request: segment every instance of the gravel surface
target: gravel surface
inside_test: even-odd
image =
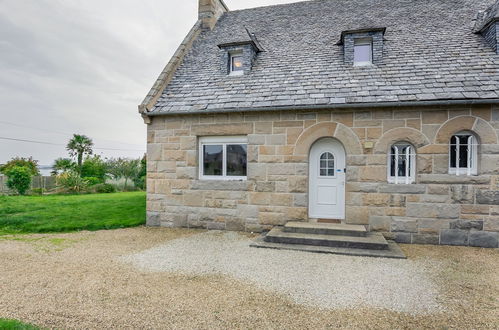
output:
[[[332,329],[499,329],[499,250],[456,247],[401,245],[409,260],[369,259],[253,249],[247,250],[248,235],[231,233],[217,234],[194,230],[138,227],[126,229],[65,234],[31,235],[12,237],[0,236],[0,318],[16,319],[50,329]],[[370,305],[330,309],[318,308],[306,301],[312,297],[324,297],[322,291],[313,294],[314,283],[332,275],[345,279],[343,285],[353,281],[357,283],[348,293],[349,301],[340,297],[343,287],[331,282],[336,291],[328,295],[339,298],[344,307],[361,290],[368,296]],[[407,294],[419,300],[417,286],[430,284],[433,296],[422,296],[435,306],[435,299],[444,309],[434,308],[424,310],[419,302],[405,300],[404,304],[416,306],[418,313],[397,312],[401,307],[378,308],[373,306],[392,305],[378,290],[374,281],[378,281],[387,296],[407,285]],[[138,256],[144,261],[157,248],[172,252],[174,263],[167,267],[181,269],[177,271],[145,271],[130,263]],[[254,256],[253,260],[242,263],[239,257],[248,253]],[[184,261],[177,259],[180,254],[172,246],[184,248]],[[300,304],[293,296],[302,289]],[[383,274],[395,279],[391,284],[383,279]],[[155,258],[158,262],[168,258],[168,253]],[[217,251],[224,248],[235,250],[228,254]],[[324,259],[337,268],[322,266]],[[400,284],[402,279],[410,278],[411,284]],[[210,251],[205,247],[217,245],[220,240],[220,246]],[[282,263],[289,266],[284,269],[274,266]],[[198,255],[214,255],[204,259]],[[271,286],[263,282],[275,281]],[[233,261],[233,266],[222,258]],[[262,281],[253,277],[262,275]],[[233,274],[246,274],[244,278]],[[286,281],[278,280],[284,276]]]
[[[288,295],[297,303],[323,308],[350,308],[359,306],[381,308],[399,312],[414,313],[430,313],[442,310],[442,306],[437,302],[438,290],[428,275],[424,264],[410,261],[376,258],[369,258],[266,249],[249,248],[251,240],[246,236],[233,232],[222,232],[212,231],[172,241],[154,248],[123,258],[142,270],[151,271],[177,272],[188,275],[228,275],[253,284],[261,288]]]

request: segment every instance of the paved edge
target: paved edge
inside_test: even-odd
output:
[[[397,244],[393,241],[387,241],[389,248],[386,250],[373,250],[350,248],[344,248],[320,246],[314,246],[295,244],[287,244],[266,242],[264,239],[265,235],[261,235],[250,244],[250,247],[259,248],[267,248],[281,250],[288,250],[308,252],[343,255],[367,257],[387,258],[398,259],[408,259]]]

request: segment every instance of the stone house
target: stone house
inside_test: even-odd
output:
[[[362,225],[398,242],[498,247],[499,219],[499,0],[430,0],[426,1],[356,0],[320,0],[233,11],[220,0],[199,0],[199,18],[139,108],[148,130],[147,224],[151,226],[185,227],[262,232],[291,221],[340,221],[346,224]]]

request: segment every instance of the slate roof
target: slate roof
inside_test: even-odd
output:
[[[481,35],[473,33],[478,12],[483,11],[493,4],[493,0],[319,0],[227,12],[222,16],[213,30],[203,32],[199,37],[152,110],[150,114],[214,111],[238,111],[254,109],[360,104],[365,103],[481,99],[499,99],[499,57]],[[370,27],[386,27],[383,62],[375,67],[352,67],[343,63],[343,47],[337,44],[343,31],[361,29]],[[220,44],[248,40],[247,29],[256,35],[265,52],[259,53],[250,75],[228,76],[220,71]]]

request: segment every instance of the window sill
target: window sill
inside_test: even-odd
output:
[[[355,63],[354,62],[353,67],[374,67],[374,64],[371,62],[357,62],[359,63]]]
[[[228,76],[231,77],[235,77],[239,76],[239,77],[244,75],[244,71],[233,71],[235,72],[230,72]]]
[[[491,178],[490,176],[482,175],[463,176],[463,175],[458,176],[455,174],[419,174],[418,177],[418,182],[424,184],[490,184]]]
[[[456,168],[450,168],[448,173],[449,175],[460,176],[477,176],[477,170],[475,169],[471,169],[469,173],[467,169],[460,169],[459,172],[459,174]]]
[[[389,184],[406,185],[414,184],[415,183],[415,179],[413,178],[409,178],[407,182],[404,177],[399,177],[397,181],[394,177],[389,177],[387,181],[388,181]]]
[[[194,190],[219,190],[224,191],[222,190],[229,191],[248,191],[249,186],[251,182],[244,180],[208,180],[200,179],[193,182],[191,189]]]

